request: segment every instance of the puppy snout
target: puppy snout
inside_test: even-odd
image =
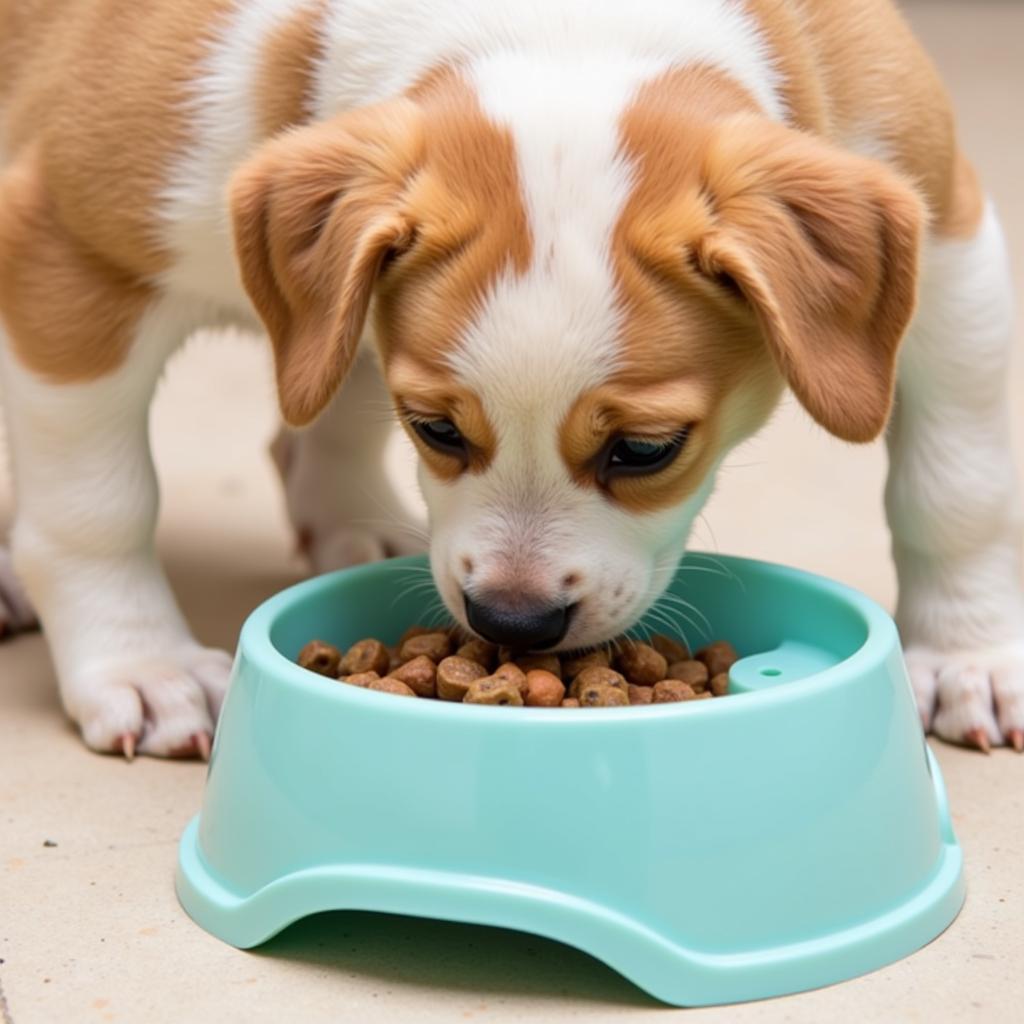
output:
[[[547,648],[557,645],[566,635],[575,606],[538,601],[517,593],[492,590],[474,597],[467,593],[463,594],[468,625],[483,638],[493,643],[522,650]]]

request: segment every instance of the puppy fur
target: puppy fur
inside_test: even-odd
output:
[[[979,745],[1024,744],[1024,631],[1020,516],[1008,449],[1004,382],[1011,328],[1007,260],[997,222],[957,144],[949,102],[934,70],[889,0],[809,4],[800,0],[528,0],[504,5],[448,0],[152,0],[0,0],[0,358],[18,501],[12,544],[14,565],[48,633],[65,706],[92,748],[172,755],[205,750],[228,678],[228,656],[198,646],[179,612],[152,547],[158,495],[147,439],[147,408],[166,360],[196,327],[234,323],[264,327],[273,346],[282,413],[292,428],[277,448],[292,515],[318,569],[379,557],[415,547],[379,461],[387,435],[378,412],[390,400],[419,448],[435,581],[453,616],[463,618],[462,593],[493,601],[577,604],[563,648],[599,643],[628,627],[661,596],[725,454],[765,422],[786,385],[821,426],[854,443],[886,433],[892,463],[886,498],[900,583],[898,617],[923,721],[945,737]],[[683,453],[660,474],[602,482],[595,457],[612,436],[669,437],[689,429]],[[411,428],[417,418],[450,417],[470,444],[464,461],[426,447]],[[31,618],[7,559],[0,557],[0,616],[10,629]]]

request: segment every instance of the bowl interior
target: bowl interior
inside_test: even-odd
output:
[[[675,634],[695,649],[714,640],[729,640],[745,658],[732,672],[734,689],[749,690],[795,681],[845,661],[865,646],[873,629],[887,626],[887,617],[867,599],[838,583],[785,567],[741,559],[692,553],[685,557],[666,594],[630,634],[642,639],[656,632]],[[434,588],[426,557],[412,557],[345,570],[299,584],[275,598],[265,623],[273,649],[291,661],[310,638],[325,640],[343,648],[368,635],[392,644],[412,624],[448,624],[451,620]]]

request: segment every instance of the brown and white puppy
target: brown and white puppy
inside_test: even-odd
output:
[[[565,649],[601,642],[629,627],[661,596],[726,452],[765,422],[786,384],[818,423],[847,441],[868,442],[887,427],[892,463],[887,502],[900,578],[899,618],[924,722],[951,739],[1024,746],[1024,635],[1019,516],[1007,447],[1004,377],[1010,333],[1009,284],[999,227],[957,145],[948,101],[932,67],[889,0],[633,0],[518,0],[514,5],[432,0],[0,0],[0,96],[6,165],[0,178],[0,348],[19,505],[12,539],[15,565],[49,635],[65,705],[92,747],[170,755],[206,748],[227,678],[228,657],[199,647],[182,618],[153,551],[157,493],[147,440],[147,407],[166,359],[198,325],[262,321],[272,341],[284,420],[310,430],[292,441],[288,480],[291,508],[321,561],[350,562],[404,549],[396,502],[381,472],[380,400],[389,397],[420,453],[435,582],[452,614],[488,637]],[[7,619],[26,616],[9,568],[0,560]]]

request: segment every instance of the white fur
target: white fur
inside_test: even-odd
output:
[[[158,302],[141,320],[128,360],[116,371],[90,384],[50,384],[23,367],[0,336],[0,364],[18,504],[12,539],[15,566],[46,628],[65,706],[89,745],[102,750],[117,749],[124,735],[139,739],[142,752],[166,754],[191,747],[195,733],[212,733],[231,662],[223,652],[202,649],[191,636],[160,567],[153,543],[157,509],[157,486],[148,446],[148,405],[165,360],[196,324],[195,313],[178,300]]]
[[[995,745],[1012,729],[1024,729],[1024,594],[1022,590],[1022,517],[1010,447],[1006,382],[1012,327],[1011,288],[1007,254],[995,214],[990,205],[974,240],[931,242],[923,266],[920,308],[903,347],[896,409],[888,436],[891,463],[886,499],[900,588],[897,615],[923,720],[948,739],[962,740],[968,730],[981,729]]]
[[[510,52],[530,53],[571,66],[577,58],[614,64],[623,55],[663,67],[672,64],[701,63],[725,70],[747,88],[769,115],[781,120],[785,115],[777,74],[755,25],[741,4],[726,0],[517,0],[503,3],[474,0],[387,0],[330,0],[325,34],[328,44],[318,77],[318,110],[322,116],[395,95],[441,61],[495,57]]]

